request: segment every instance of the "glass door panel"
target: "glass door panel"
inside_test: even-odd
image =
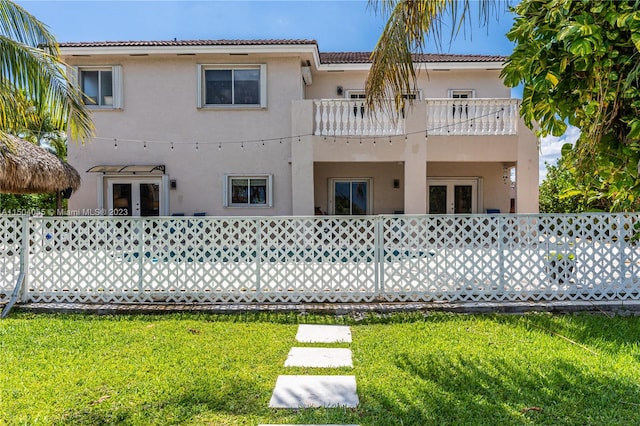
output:
[[[473,193],[471,185],[454,185],[454,214],[469,214],[473,213],[472,200],[472,195]]]
[[[447,185],[430,185],[429,188],[429,214],[448,214],[447,203]]]
[[[143,216],[159,216],[160,208],[160,185],[152,183],[141,183],[139,186],[139,193],[140,215]]]
[[[112,206],[110,209],[115,216],[132,216],[132,185],[129,183],[114,183],[112,187]]]

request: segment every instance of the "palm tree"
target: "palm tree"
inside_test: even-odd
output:
[[[402,95],[413,91],[416,86],[417,73],[413,63],[414,54],[422,52],[429,37],[433,37],[437,46],[441,46],[444,27],[448,18],[451,23],[451,39],[455,37],[463,27],[470,12],[471,4],[477,4],[480,21],[486,25],[492,15],[498,16],[501,4],[508,4],[508,0],[426,0],[369,0],[369,5],[377,13],[389,15],[388,21],[371,56],[372,63],[365,87],[367,104],[371,107],[398,111],[403,110],[405,99]]]
[[[93,133],[93,126],[89,113],[82,100],[81,92],[76,85],[72,84],[65,71],[66,67],[61,60],[57,42],[46,26],[20,6],[9,0],[0,0],[0,138],[6,133],[18,134],[28,123],[28,116],[34,114],[48,117],[53,127],[69,132],[70,136],[81,141],[86,140]],[[25,110],[25,105],[29,105],[30,110]],[[24,102],[25,97],[29,102]]]

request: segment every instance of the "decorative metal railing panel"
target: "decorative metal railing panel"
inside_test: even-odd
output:
[[[427,99],[427,134],[432,135],[442,135],[446,136],[463,135],[469,136],[480,135],[516,135],[518,130],[518,99]]]
[[[0,216],[0,303],[4,303],[8,302],[17,283],[21,270],[21,256],[24,245],[23,236],[23,222],[27,217],[13,216]]]
[[[27,278],[21,301],[37,302],[212,303],[259,302],[297,303],[302,302],[431,301],[454,302],[640,300],[640,214],[585,214],[577,215],[488,215],[452,216],[280,217],[114,218],[104,217],[28,218],[0,217],[4,296],[14,286],[20,266],[20,252],[27,253]],[[28,239],[22,238],[21,220],[28,220]]]
[[[405,134],[405,121],[403,116],[395,119],[388,113],[380,110],[376,111],[369,111],[363,100],[321,99],[323,100],[314,100],[315,110],[315,119],[314,134],[324,136],[388,136]]]

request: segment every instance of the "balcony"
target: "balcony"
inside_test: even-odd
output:
[[[450,136],[462,135],[466,136],[481,135],[516,135],[518,119],[518,99],[427,99],[427,120],[426,127],[429,135]]]
[[[442,136],[516,135],[518,131],[518,99],[427,99],[423,101],[414,101],[426,105],[426,119],[421,124],[414,122],[412,128],[417,128],[421,132],[426,130],[429,135]],[[396,119],[389,113],[382,111],[370,113],[362,100],[322,99],[314,101],[314,136],[391,136],[406,134],[406,121],[419,119],[415,114],[408,113],[406,119],[403,113],[401,118]]]
[[[364,102],[360,100],[323,99],[314,101],[315,117],[314,134],[321,136],[387,136],[405,134],[405,118],[395,119],[383,111],[371,113],[368,111]]]

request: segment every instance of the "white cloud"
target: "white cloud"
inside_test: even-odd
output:
[[[547,171],[546,169],[545,162],[554,165],[561,154],[561,149],[564,144],[569,143],[574,144],[580,136],[580,130],[573,126],[569,125],[565,133],[561,137],[548,136],[541,138],[541,141],[539,161],[539,181],[542,182],[546,176]]]

